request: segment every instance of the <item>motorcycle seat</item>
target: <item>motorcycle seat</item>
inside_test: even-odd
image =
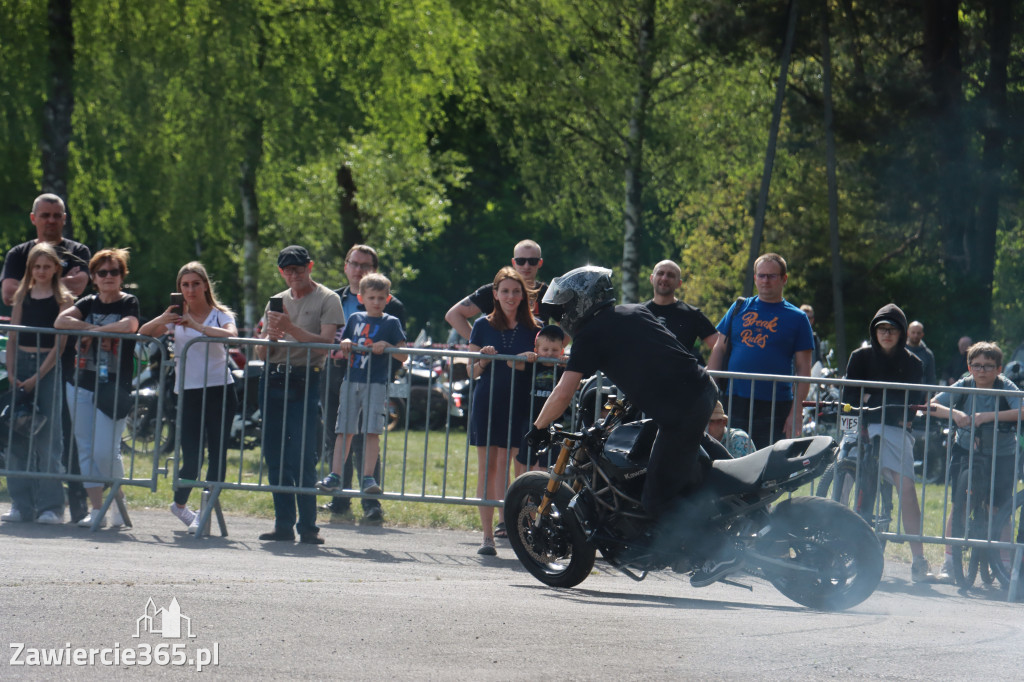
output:
[[[741,458],[714,461],[705,481],[705,486],[713,488],[720,496],[739,494],[777,486],[786,481],[798,476],[802,478],[805,473],[816,475],[822,471],[830,459],[835,443],[829,435],[794,439],[786,439]]]

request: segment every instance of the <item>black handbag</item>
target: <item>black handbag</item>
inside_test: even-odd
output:
[[[116,420],[125,419],[132,407],[132,390],[130,385],[119,384],[115,382],[96,382],[95,399],[97,408],[105,415],[110,418]]]

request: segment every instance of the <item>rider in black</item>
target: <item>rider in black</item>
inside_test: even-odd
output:
[[[558,305],[564,310],[560,325],[573,338],[572,351],[565,371],[543,407],[526,439],[535,448],[549,440],[548,426],[563,415],[582,379],[600,370],[647,416],[657,423],[659,431],[651,451],[641,502],[648,514],[662,521],[656,535],[666,542],[680,540],[679,525],[692,526],[695,519],[692,507],[685,523],[679,524],[678,507],[678,497],[696,491],[711,460],[701,454],[701,443],[718,395],[714,382],[692,354],[642,305],[615,305],[610,270],[590,265],[571,271],[551,282],[543,302]],[[697,586],[709,585],[738,568],[739,558],[733,553],[718,552],[718,558],[708,560],[690,581]]]

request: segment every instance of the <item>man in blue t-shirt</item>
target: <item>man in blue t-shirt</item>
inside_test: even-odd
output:
[[[759,256],[754,265],[757,296],[736,301],[717,326],[720,335],[707,365],[710,370],[791,376],[810,376],[813,334],[808,318],[800,309],[784,300],[783,289],[788,279],[786,262],[779,254],[770,253]],[[796,383],[795,404],[793,385],[788,382],[758,381],[735,379],[730,382],[727,408],[732,422],[742,429],[745,425],[757,448],[763,448],[786,436],[795,437],[800,434],[802,409],[798,406],[806,397],[810,384]],[[727,351],[729,364],[723,367]]]

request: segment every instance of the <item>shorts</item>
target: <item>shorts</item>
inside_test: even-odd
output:
[[[384,432],[387,421],[386,385],[382,383],[352,383],[346,380],[340,386],[339,407],[335,429],[336,434],[352,434],[361,433],[380,434]]]
[[[884,472],[888,470],[913,480],[915,475],[913,450],[915,439],[905,428],[895,426],[876,424],[868,424],[868,434],[870,438],[879,437],[879,459],[880,469]]]

